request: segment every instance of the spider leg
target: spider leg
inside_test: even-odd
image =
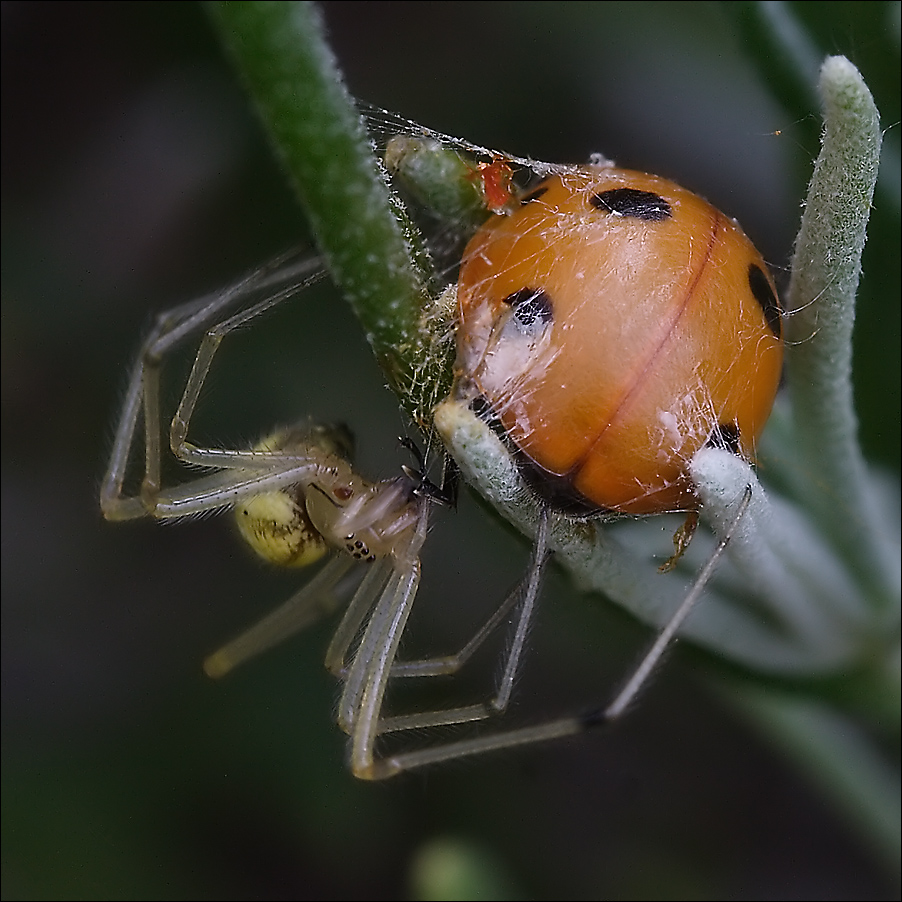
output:
[[[341,603],[335,591],[337,585],[355,563],[350,557],[340,555],[334,557],[305,585],[280,606],[237,637],[205,659],[203,666],[207,675],[216,678],[224,676],[237,666],[273,647],[325,616],[331,614]]]
[[[348,671],[339,705],[339,720],[350,733],[350,758],[353,772],[359,776],[371,779],[375,777],[375,742],[379,729],[379,717],[391,667],[416,595],[420,574],[419,554],[427,533],[429,502],[424,502],[420,507],[419,514],[407,546],[395,555],[391,572],[376,602]]]
[[[363,666],[366,645],[357,649],[354,658],[359,664],[356,669],[346,664],[348,649],[376,601],[385,594],[393,574],[391,561],[384,559],[372,564],[334,635],[326,656],[326,669],[345,683],[344,691],[337,715],[339,726],[348,733],[352,729],[367,679],[367,669]],[[507,595],[502,603],[463,648],[455,654],[426,660],[403,662],[395,660],[391,666],[389,678],[453,675],[467,662],[489,636],[502,624],[509,613],[523,598],[525,585],[521,582]],[[491,704],[483,704],[435,712],[380,719],[378,733],[482,719],[494,713]]]
[[[367,779],[380,779],[423,766],[487,752],[528,745],[582,733],[616,721],[626,712],[639,693],[644,688],[687,617],[695,607],[747,508],[751,498],[751,486],[738,501],[737,512],[722,534],[720,541],[705,566],[701,569],[688,593],[644,654],[622,688],[607,705],[583,714],[555,719],[527,727],[499,731],[377,758],[374,753],[375,734],[379,731],[367,722],[363,726],[358,758],[352,754],[352,766],[356,775]],[[494,705],[506,703],[520,651],[512,650],[502,676]],[[423,727],[446,722],[413,715],[406,718],[402,728]],[[522,646],[521,634],[526,635],[519,625],[513,642]],[[377,716],[362,708],[367,717]]]
[[[420,574],[419,560],[415,560],[403,568],[394,572],[369,622],[349,674],[348,686],[359,690],[359,701],[353,698],[348,701],[356,703],[350,734],[350,765],[354,775],[367,779],[374,779],[381,775],[380,763],[376,757],[375,742],[379,732],[379,719],[391,666],[397,651],[415,596]],[[342,706],[347,707],[344,696]]]
[[[100,490],[100,505],[105,518],[112,521],[132,519],[146,515],[146,510],[140,498],[123,496],[124,480],[128,465],[129,455],[138,418],[141,412],[143,379],[143,366],[140,361],[133,368],[126,391],[119,422],[117,426],[109,462]]]
[[[158,519],[171,519],[218,511],[232,506],[241,499],[307,482],[323,473],[323,463],[304,454],[290,455],[274,455],[262,459],[258,458],[248,462],[243,469],[222,469],[158,494],[151,514]]]
[[[366,712],[371,709],[380,709],[387,681],[387,670],[401,636],[414,599],[419,578],[419,565],[415,560],[409,566],[388,570],[379,595],[350,663],[346,669],[342,693],[338,704],[336,720],[341,729],[350,735],[352,746],[359,745],[362,734],[372,725],[372,738],[366,742],[370,745],[378,732],[377,721]]]
[[[174,436],[184,438],[177,430],[183,422],[185,432],[216,349],[226,333],[275,306],[322,277],[324,273],[319,260],[307,257],[298,258],[297,252],[290,252],[276,258],[231,287],[198,302],[197,309],[176,321],[148,345],[143,356],[144,366],[145,472],[140,494],[151,516],[160,490],[161,430],[159,395],[160,373],[165,356],[187,339],[203,329],[211,327],[204,337],[184,389],[182,399],[170,429],[170,447],[177,458],[210,466],[241,466],[240,462],[228,464],[228,454],[224,452],[222,460],[206,463],[202,460],[192,461],[188,455],[180,456]],[[267,293],[263,300],[225,320],[223,318],[229,309],[259,296],[262,291]]]
[[[451,654],[425,659],[394,662],[391,673],[391,678],[410,678],[449,675],[455,674],[465,665],[488,638],[504,621],[520,600],[527,585],[522,580],[506,595],[503,601],[489,618],[467,642],[462,648]]]
[[[751,500],[752,489],[749,485],[738,504],[737,513],[709,559],[697,575],[695,582],[670,619],[661,630],[623,687],[610,704],[597,714],[600,723],[616,720],[626,711],[648,681],[675,638],[680,627],[691,612],[700,598],[716,567]],[[584,720],[590,726],[593,715],[588,715]]]
[[[144,405],[145,373],[151,352],[162,336],[192,315],[210,304],[213,296],[208,296],[197,301],[177,307],[160,315],[152,331],[143,344],[131,372],[114,438],[110,459],[101,487],[100,504],[105,517],[110,520],[133,519],[147,514],[147,510],[139,497],[123,497],[123,487],[138,420]],[[144,459],[151,458],[158,473],[159,467],[152,448],[146,446]],[[148,416],[145,412],[145,432]],[[155,420],[152,412],[149,419]]]
[[[534,613],[545,565],[548,558],[547,544],[548,518],[546,514],[541,522],[527,576],[506,598],[485,624],[460,652],[449,657],[410,662],[394,662],[389,677],[415,677],[454,673],[467,661],[492,631],[500,625],[509,612],[519,604],[520,610],[514,624],[514,630],[503,668],[493,696],[487,701],[475,704],[391,717],[381,718],[378,725],[378,734],[482,720],[504,712],[509,703],[516,675],[519,669],[529,627]]]
[[[161,508],[161,458],[160,373],[166,355],[198,332],[220,322],[230,309],[270,291],[269,297],[227,320],[235,327],[275,305],[322,276],[319,260],[299,257],[296,251],[276,259],[226,290],[210,294],[161,314],[150,334],[144,342],[130,376],[107,470],[101,486],[100,501],[104,516],[112,521],[148,516],[162,518],[196,512],[180,505],[176,513],[169,512],[164,502]],[[144,425],[144,474],[139,496],[124,495],[124,484],[142,410]],[[179,407],[191,415],[210,362],[196,361]],[[201,462],[209,466],[273,466],[273,460],[260,464],[259,456],[253,461],[229,456],[227,452],[218,459],[213,457]],[[204,510],[221,504],[197,508]]]
[[[188,427],[214,356],[225,337],[278,305],[288,298],[323,278],[326,273],[318,268],[299,281],[295,277],[286,285],[258,302],[226,319],[216,323],[205,332],[183,392],[182,398],[170,424],[170,447],[174,455],[183,462],[208,467],[235,468],[247,466],[249,462],[282,456],[268,452],[199,448],[187,441]]]
[[[327,650],[324,663],[328,672],[347,684],[348,674],[347,660],[348,650],[359,633],[368,613],[384,591],[392,572],[392,562],[385,557],[371,563],[364,577],[347,608],[343,617],[334,633]],[[348,730],[351,716],[340,708],[337,715],[337,721],[342,729]],[[346,689],[346,694],[356,700],[359,694],[356,689]]]
[[[509,653],[495,695],[488,703],[387,719],[381,717],[384,695],[396,661],[398,647],[411,610],[419,580],[420,570],[417,554],[426,532],[427,502],[423,507],[416,531],[405,559],[395,568],[374,609],[350,667],[339,709],[350,730],[350,764],[355,775],[367,779],[381,779],[404,769],[404,755],[380,759],[376,753],[376,740],[380,733],[482,719],[506,709],[521,658],[530,621],[535,608],[542,572],[547,559],[548,515],[543,517],[526,587],[520,599],[521,607]],[[505,613],[514,604],[508,598],[499,610]],[[494,616],[487,625],[488,632],[494,628]],[[477,645],[484,637],[482,630],[476,637]],[[496,616],[499,623],[503,615],[499,612]]]

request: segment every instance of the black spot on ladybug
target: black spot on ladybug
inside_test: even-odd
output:
[[[538,322],[545,324],[550,322],[553,318],[553,308],[551,299],[546,292],[540,289],[522,288],[504,298],[504,302],[513,308],[515,317],[522,326],[532,326]]]
[[[571,474],[559,475],[551,473],[518,448],[513,446],[513,453],[519,470],[524,479],[539,496],[554,509],[569,515],[583,517],[597,515],[604,509],[581,493],[574,487]]]
[[[616,215],[636,218],[646,221],[662,221],[672,217],[672,210],[668,201],[659,195],[654,193],[631,188],[615,188],[595,194],[590,198],[590,203],[599,210]]]
[[[722,449],[738,455],[740,454],[740,432],[738,424],[734,422],[732,423],[719,424],[714,430],[708,440],[707,445],[713,447]]]
[[[769,282],[765,273],[757,264],[751,263],[748,269],[748,279],[751,292],[763,311],[769,327],[776,337],[781,337],[782,331],[782,307]]]
[[[538,199],[548,191],[547,187],[540,187],[521,197],[520,202],[521,206],[524,206],[529,203]]]

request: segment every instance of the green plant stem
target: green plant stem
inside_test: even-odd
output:
[[[867,589],[871,603],[883,609],[895,608],[894,591],[886,574],[892,572],[886,538],[874,529],[872,490],[858,440],[851,375],[855,298],[861,271],[861,258],[880,157],[881,135],[878,114],[869,91],[854,66],[843,57],[831,57],[822,66],[820,85],[825,109],[825,132],[821,154],[816,162],[795,251],[788,301],[787,344],[787,382],[792,402],[796,435],[807,484],[796,492],[799,501],[811,511],[829,535],[836,551]]]
[[[415,420],[428,424],[432,403],[449,384],[450,360],[436,357],[421,314],[429,300],[429,264],[419,242],[419,236],[390,194],[359,114],[344,85],[335,60],[324,37],[321,16],[312,2],[215,2],[208,8],[273,140],[274,146],[293,182],[331,276],[356,313],[388,381]]]

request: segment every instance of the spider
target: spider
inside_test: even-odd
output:
[[[273,261],[227,289],[162,313],[141,348],[128,384],[100,497],[103,514],[111,522],[147,517],[165,520],[230,509],[236,518],[239,534],[259,556],[280,566],[302,567],[332,553],[331,559],[304,586],[268,616],[206,659],[205,673],[217,678],[345,604],[346,608],[326,652],[325,666],[343,685],[336,720],[349,737],[349,767],[358,778],[379,779],[436,762],[575,734],[619,717],[643,685],[700,593],[729,536],[611,705],[583,715],[380,755],[376,743],[381,735],[477,721],[501,714],[508,707],[547,560],[550,510],[543,516],[527,573],[457,654],[415,661],[398,661],[398,648],[420,581],[420,556],[433,504],[453,504],[456,483],[449,475],[439,488],[426,477],[424,459],[409,442],[417,466],[403,466],[397,475],[373,483],[356,472],[349,459],[350,439],[344,428],[307,423],[275,431],[249,449],[199,447],[188,440],[189,424],[217,349],[229,334],[324,277],[320,263],[291,254]],[[483,703],[397,716],[383,716],[383,700],[391,679],[455,674],[516,609],[508,652],[493,696]],[[175,487],[161,486],[162,456],[160,396],[161,370],[169,352],[202,334],[195,360],[169,427],[169,449],[176,460],[207,472]],[[144,473],[137,495],[124,491],[130,460],[136,455],[143,412]],[[355,566],[360,580],[348,601],[344,583]]]

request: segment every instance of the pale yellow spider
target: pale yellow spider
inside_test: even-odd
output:
[[[343,684],[337,712],[338,725],[350,735],[349,764],[356,777],[379,779],[434,762],[574,734],[620,716],[643,685],[700,593],[714,565],[713,559],[612,704],[585,715],[401,751],[382,757],[375,746],[381,734],[477,721],[505,711],[510,700],[547,557],[550,511],[542,516],[528,574],[460,651],[447,657],[401,662],[396,653],[416,595],[420,574],[419,554],[426,536],[430,506],[448,497],[425,477],[423,464],[376,483],[359,476],[348,460],[348,440],[340,428],[305,425],[275,431],[251,449],[200,448],[188,441],[189,424],[216,351],[225,336],[323,277],[319,263],[291,255],[273,262],[230,288],[164,313],[143,345],[130,378],[100,499],[105,518],[115,521],[147,517],[164,520],[231,508],[241,535],[264,560],[283,566],[304,566],[333,551],[333,558],[283,605],[204,661],[207,674],[218,677],[339,607],[350,569],[361,562],[365,570],[328,647],[324,664]],[[485,703],[390,717],[381,714],[390,679],[454,674],[516,607],[511,639],[494,695]],[[199,349],[169,429],[169,450],[179,462],[208,472],[175,487],[161,486],[160,370],[167,353],[202,333]],[[144,474],[138,495],[129,495],[123,491],[143,412]]]

